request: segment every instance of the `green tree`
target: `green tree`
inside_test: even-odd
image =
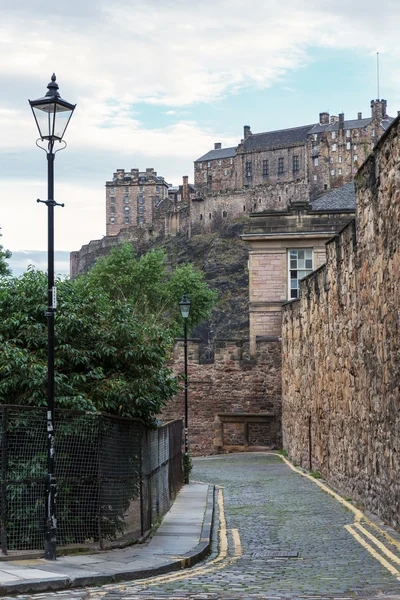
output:
[[[10,275],[11,272],[6,261],[7,260],[12,256],[11,252],[9,250],[5,250],[1,244],[0,246],[0,276],[5,276]],[[2,234],[0,234],[1,238]]]
[[[166,254],[159,250],[154,250],[145,254],[138,258],[135,254],[133,247],[127,243],[120,247],[113,249],[108,256],[97,261],[87,275],[81,276],[110,294],[113,299],[129,302],[137,318],[148,318],[168,328],[171,334],[177,336],[182,334],[183,326],[178,303],[186,291],[191,303],[191,308],[188,323],[189,330],[209,317],[217,298],[217,293],[211,290],[203,279],[202,273],[198,271],[189,263],[179,267],[172,271],[168,268]]]
[[[80,278],[76,281],[57,281],[58,309],[55,324],[56,356],[55,393],[56,406],[87,410],[99,410],[123,416],[137,416],[150,423],[167,400],[177,392],[177,383],[170,369],[165,366],[172,343],[169,333],[152,319],[136,312],[130,303],[113,298],[102,288],[88,278]],[[0,403],[46,406],[47,354],[47,323],[45,318],[47,274],[31,269],[18,278],[4,278],[0,287]]]

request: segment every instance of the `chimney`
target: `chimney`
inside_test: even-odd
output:
[[[400,116],[400,110],[397,111],[397,116]]]
[[[382,119],[387,117],[387,101],[383,99],[380,100],[378,99],[371,101],[371,117],[377,121],[381,121]]]
[[[214,147],[215,151],[217,149],[221,149],[221,143],[214,143]]]
[[[319,122],[321,125],[325,125],[329,124],[329,113],[327,112],[323,112],[319,114]]]
[[[332,115],[330,118],[330,123],[333,124],[337,123],[339,120],[340,119],[336,116]]]
[[[358,112],[358,120],[361,120],[362,118],[362,112]]]
[[[188,176],[183,176],[182,196],[183,201],[185,202],[189,202],[189,191]]]
[[[244,128],[244,140],[246,140],[252,133],[250,127],[251,126],[245,125]]]
[[[344,129],[344,113],[340,113],[339,116],[339,130]]]

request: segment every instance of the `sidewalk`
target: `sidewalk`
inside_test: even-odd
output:
[[[91,554],[84,554],[60,557],[55,562],[42,559],[4,561],[0,561],[0,596],[11,594],[57,590],[144,578],[189,567],[205,557],[209,553],[214,503],[214,487],[209,485],[192,483],[183,487],[170,510],[164,517],[162,523],[150,541],[142,545]]]

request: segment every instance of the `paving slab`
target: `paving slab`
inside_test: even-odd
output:
[[[210,524],[213,511],[214,495],[214,487],[207,484],[191,483],[182,488],[170,510],[164,517],[161,524],[151,539],[144,544],[139,544],[123,549],[110,550],[100,553],[75,556],[63,556],[54,561],[47,561],[43,559],[0,561],[0,596],[11,594],[40,592],[48,590],[60,590],[80,586],[98,585],[109,582],[143,578],[178,570],[194,564],[205,557],[204,539],[208,540],[208,551],[210,546],[211,536]]]

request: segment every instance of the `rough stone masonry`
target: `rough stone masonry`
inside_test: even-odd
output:
[[[330,483],[395,527],[400,528],[400,408],[399,397],[400,375],[400,160],[399,143],[400,121],[397,117],[359,171],[356,179],[357,195],[356,219],[327,244],[327,263],[301,282],[301,298],[283,308],[282,348],[283,352],[283,440],[290,457],[302,465],[321,471]]]

